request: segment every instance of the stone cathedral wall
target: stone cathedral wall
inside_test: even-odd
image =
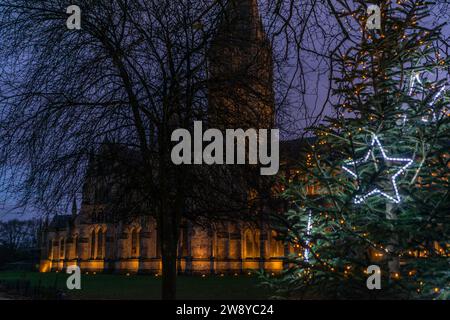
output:
[[[50,230],[45,235],[42,247],[42,256],[40,266],[40,272],[61,271],[71,265],[78,265],[83,272],[144,273],[160,274],[161,270],[161,258],[158,246],[158,237],[155,223],[152,221],[143,227],[138,224],[125,225],[119,224],[80,224],[75,221],[74,226],[58,230]],[[257,228],[251,227],[243,223],[227,223],[219,228],[205,228],[189,224],[181,231],[178,253],[178,273],[183,274],[238,274],[250,272],[254,270],[264,269],[270,272],[280,272],[283,268],[283,257],[293,250],[275,239],[275,232],[264,228]]]

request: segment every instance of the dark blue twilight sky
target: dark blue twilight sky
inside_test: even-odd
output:
[[[311,15],[311,7],[308,0],[295,2],[296,14],[292,19],[292,26],[298,25],[298,30],[289,30],[279,33],[280,23],[274,23],[273,8],[264,0],[260,2],[260,13],[263,19],[266,30],[273,44],[275,60],[280,60],[281,64],[275,65],[275,78],[286,83],[292,83],[295,89],[277,91],[277,102],[284,101],[287,106],[280,113],[278,122],[287,124],[289,130],[282,133],[282,138],[286,139],[295,138],[302,135],[302,128],[309,126],[316,121],[319,114],[326,115],[332,115],[332,108],[327,104],[329,85],[329,59],[324,57],[336,46],[342,37],[342,33],[333,17],[326,15],[327,10],[325,1],[311,1],[316,3],[316,14]],[[16,208],[17,203],[14,195],[1,191],[7,182],[3,178],[0,182],[0,220],[7,220],[13,218],[26,219],[37,216],[42,215],[43,211],[36,208],[28,207]],[[445,1],[436,1],[437,3],[427,23],[435,25],[450,22],[450,5]],[[293,45],[293,39],[301,39],[301,51],[296,50]],[[450,38],[450,29],[447,24],[443,30],[444,37]],[[63,208],[57,213],[64,214],[69,212],[71,208]],[[10,172],[5,172],[2,176],[7,177]],[[278,59],[286,55],[287,59]],[[286,43],[291,43],[287,47]]]

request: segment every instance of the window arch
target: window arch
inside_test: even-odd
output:
[[[78,245],[79,247],[78,235],[75,235],[73,238],[74,254],[74,258],[78,258],[78,254],[79,250]]]
[[[244,233],[244,239],[245,257],[248,258],[256,258],[260,257],[260,250],[259,231],[257,230],[253,231],[249,229],[247,229]]]
[[[260,234],[259,230],[256,230],[253,232],[254,236],[254,250],[253,257],[258,258],[260,257]]]
[[[317,193],[317,188],[315,184],[308,184],[306,187],[307,196],[308,195],[316,195]]]
[[[48,246],[47,250],[48,254],[48,259],[52,259],[53,257],[53,241],[51,240],[48,241]]]
[[[99,229],[97,233],[97,258],[103,259],[102,258],[104,257],[104,253],[105,233],[102,229]]]
[[[65,240],[66,239],[62,238],[60,240],[60,252],[59,256],[60,254],[60,259],[64,259],[65,257]]]
[[[273,257],[280,257],[284,256],[284,243],[281,241],[277,239],[278,235],[278,234],[275,230],[271,230],[270,237],[270,256]]]
[[[178,250],[179,249],[178,255],[181,256],[188,256],[188,240],[189,242],[188,235],[188,229],[187,227],[183,227],[180,231],[179,244]]]
[[[137,229],[133,229],[131,235],[131,255],[134,257],[138,257],[139,255],[139,234]]]
[[[53,257],[53,259],[57,259],[59,258],[59,254],[60,250],[59,251],[60,245],[60,241],[58,239],[54,239],[52,251]]]
[[[91,252],[90,253],[91,259],[94,259],[95,257],[96,241],[96,237],[95,230],[92,230],[91,235],[91,246],[90,250]]]

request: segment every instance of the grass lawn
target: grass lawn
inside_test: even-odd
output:
[[[99,274],[95,275],[91,274],[87,275],[83,274],[81,278],[81,290],[68,290],[66,287],[66,280],[69,275],[62,273],[47,273],[12,271],[2,271],[0,274],[0,281],[8,281],[23,280],[30,281],[32,286],[51,287],[55,286],[65,292],[69,298],[74,299],[160,299],[160,292],[161,278],[148,275],[132,275],[128,276],[122,275]],[[209,300],[218,299],[267,299],[271,294],[265,289],[260,287],[258,278],[250,276],[245,276],[208,276],[204,277],[194,276],[179,276],[177,288],[178,292],[177,299],[205,299]]]

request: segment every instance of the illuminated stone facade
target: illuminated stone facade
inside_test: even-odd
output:
[[[50,225],[46,234],[46,241],[42,249],[41,272],[62,270],[71,265],[78,265],[84,271],[131,273],[159,273],[161,269],[161,261],[156,224],[152,218],[146,216],[131,224],[83,223],[84,217],[88,215],[88,208],[82,207],[79,214],[75,216],[57,216]],[[283,267],[283,257],[287,250],[281,242],[275,239],[275,232],[264,228],[254,228],[243,222],[213,224],[208,228],[193,226],[186,221],[181,233],[179,245],[178,269],[180,273],[192,274],[239,273],[248,272],[253,269],[264,269],[275,272],[280,271]]]

